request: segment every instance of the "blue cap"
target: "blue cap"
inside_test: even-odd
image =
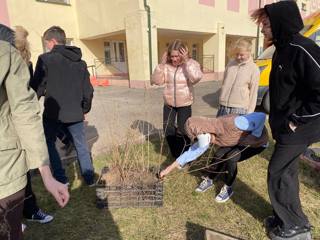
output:
[[[264,127],[266,116],[266,114],[261,112],[254,112],[252,113],[240,116],[237,116],[234,121],[236,127],[241,130],[244,131],[250,131],[252,135],[256,137],[260,137],[262,134],[263,129]]]

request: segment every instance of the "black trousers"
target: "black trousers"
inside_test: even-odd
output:
[[[27,218],[31,218],[33,214],[37,213],[39,209],[39,207],[38,207],[35,195],[32,189],[31,176],[29,171],[27,174],[27,184],[25,190],[25,197],[23,211],[23,216]]]
[[[309,222],[305,214],[303,213],[299,196],[299,186],[298,173],[299,155],[305,151],[308,146],[307,144],[295,145],[285,145],[276,143],[275,148],[268,167],[268,190],[271,203],[276,217],[284,229],[289,229],[295,226],[308,226]]]
[[[220,173],[226,171],[222,179],[226,185],[231,186],[234,182],[236,178],[237,174],[237,162],[243,161],[248,159],[262,152],[266,147],[262,147],[254,148],[250,147],[246,148],[242,146],[235,146],[233,147],[220,147],[214,155],[214,157],[210,164],[216,162],[218,163],[209,167],[203,171],[207,177],[212,178],[210,179],[216,180]],[[229,159],[225,161],[222,159]]]
[[[163,110],[163,128],[166,139],[168,143],[171,154],[175,158],[179,157],[183,152],[187,150],[190,144],[190,140],[186,134],[184,126],[187,120],[192,114],[191,106],[179,107],[175,107],[164,105]]]

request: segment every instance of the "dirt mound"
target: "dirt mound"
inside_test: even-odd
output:
[[[152,169],[148,171],[144,170],[142,171],[138,169],[129,169],[129,170],[118,168],[120,167],[113,167],[109,169],[107,169],[103,174],[102,172],[101,180],[104,185],[109,186],[142,186],[151,185],[155,184],[158,180],[156,176],[156,170]]]

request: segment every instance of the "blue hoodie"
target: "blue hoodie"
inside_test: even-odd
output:
[[[234,121],[237,128],[243,131],[247,131],[251,132],[252,135],[259,138],[262,134],[266,118],[266,114],[261,112],[254,112],[252,113],[236,117]]]

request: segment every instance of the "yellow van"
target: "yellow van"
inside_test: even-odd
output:
[[[272,45],[265,50],[255,61],[258,66],[260,70],[260,78],[258,94],[257,105],[261,105],[268,114],[270,109],[269,94],[269,76],[271,69],[271,59],[273,54],[276,48]],[[304,36],[309,38],[316,42],[320,47],[320,10],[319,10],[308,17],[304,19],[304,24],[305,26],[301,33]]]

